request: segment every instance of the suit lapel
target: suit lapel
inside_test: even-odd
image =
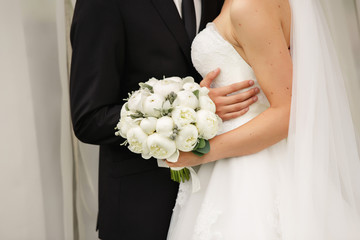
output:
[[[157,10],[159,14],[170,31],[173,35],[180,46],[187,60],[191,63],[190,49],[191,45],[181,18],[175,5],[173,1],[171,0],[152,0],[153,4]]]

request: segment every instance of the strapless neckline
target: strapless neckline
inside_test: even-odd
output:
[[[218,36],[218,38],[231,48],[235,55],[236,53],[242,61],[250,68],[252,68],[251,67],[237,51],[233,45],[221,34],[216,25],[214,22],[209,22],[206,26],[206,28],[212,28],[214,33]]]

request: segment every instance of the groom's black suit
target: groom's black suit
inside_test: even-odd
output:
[[[179,185],[170,180],[169,170],[158,168],[155,159],[143,160],[139,155],[131,153],[126,147],[119,145],[125,140],[114,135],[114,128],[117,123],[123,99],[127,97],[128,92],[138,89],[138,83],[146,81],[151,77],[193,76],[199,80],[200,77],[192,65],[190,55],[190,42],[173,0],[77,0],[71,32],[71,39],[73,50],[71,73],[71,110],[75,134],[83,142],[100,145],[99,188],[99,210],[98,225],[100,238],[107,240],[114,239],[151,239],[158,240],[165,239]],[[201,29],[218,15],[223,1],[219,0],[202,0],[202,8]]]

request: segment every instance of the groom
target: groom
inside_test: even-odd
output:
[[[154,159],[146,160],[141,159],[140,155],[134,154],[120,144],[125,140],[115,136],[114,129],[119,119],[121,106],[128,93],[138,89],[138,83],[146,81],[151,77],[192,76],[199,81],[201,78],[192,65],[190,55],[191,40],[199,29],[202,29],[219,14],[223,0],[195,0],[195,4],[188,0],[149,0],[77,0],[71,32],[71,39],[73,50],[70,91],[71,95],[71,111],[74,130],[77,137],[83,142],[100,145],[99,182],[99,208],[98,221],[99,237],[104,240],[121,239],[150,239],[158,240],[165,239],[178,189],[178,184],[170,180],[169,169],[157,168],[157,163]],[[225,119],[242,115],[254,100],[254,90],[227,98],[227,94],[249,86],[249,81],[218,89],[212,89],[210,95],[217,105],[219,115]],[[207,76],[202,85],[209,87],[211,82],[217,76],[218,70]],[[239,103],[239,99],[247,100]]]

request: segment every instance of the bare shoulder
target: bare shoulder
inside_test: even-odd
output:
[[[290,9],[288,0],[234,0],[231,5],[230,10],[230,17],[234,33],[241,46],[241,39],[246,38],[255,38],[257,39],[262,36],[267,35],[266,32],[271,33],[280,32],[287,36],[290,28]]]
[[[234,0],[231,5],[230,16],[232,21],[237,22],[251,23],[254,20],[264,21],[268,22],[272,22],[281,21],[283,13],[283,9],[288,9],[288,0]]]

